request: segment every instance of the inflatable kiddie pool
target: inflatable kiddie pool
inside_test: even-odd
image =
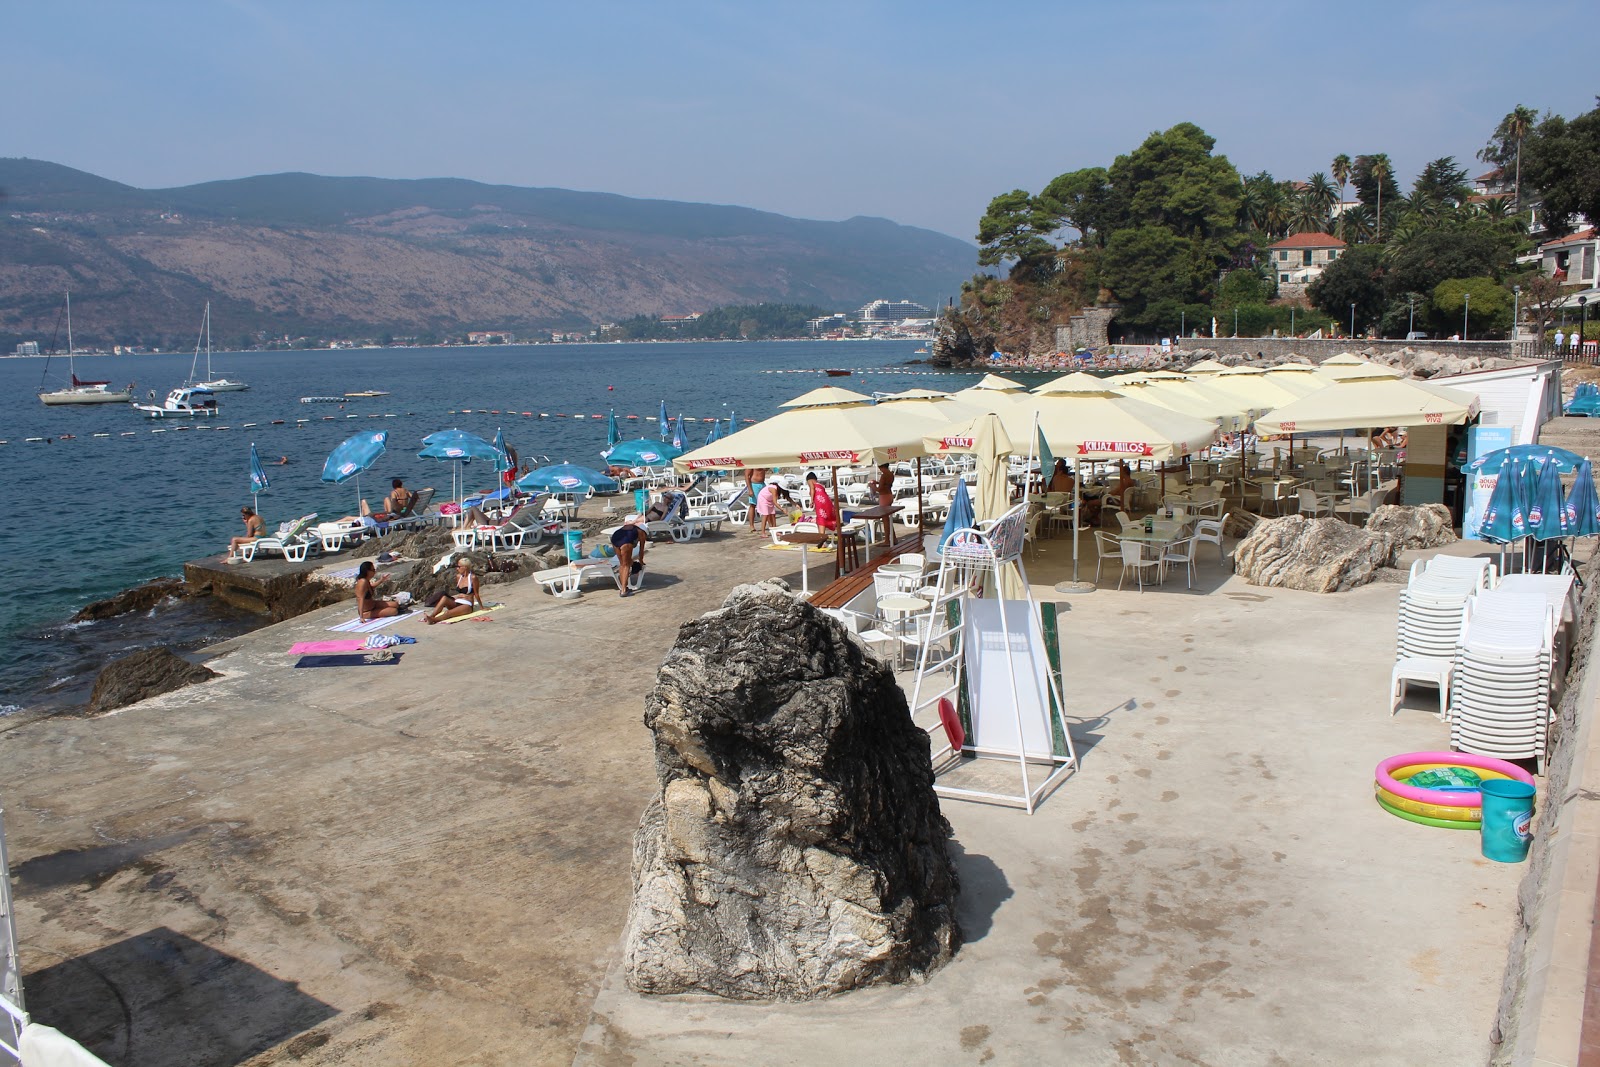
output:
[[[1396,755],[1379,763],[1374,774],[1374,793],[1380,806],[1397,817],[1424,825],[1455,829],[1479,829],[1482,818],[1480,790],[1466,788],[1429,788],[1411,784],[1411,779],[1428,771],[1448,772],[1453,768],[1467,769],[1480,780],[1498,778],[1533,784],[1533,776],[1514,764],[1490,757],[1461,752],[1419,752]]]

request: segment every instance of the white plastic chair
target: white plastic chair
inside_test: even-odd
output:
[[[1192,539],[1196,544],[1196,559],[1199,543],[1211,543],[1217,547],[1219,565],[1225,556],[1223,544],[1227,520],[1231,517],[1231,513],[1226,513],[1219,519],[1212,519],[1200,520],[1196,522]]]
[[[1192,589],[1195,558],[1197,549],[1195,539],[1191,536],[1167,545],[1159,559],[1164,573],[1168,569],[1168,565],[1183,565],[1186,569],[1187,588]]]
[[[1162,565],[1160,557],[1147,555],[1147,547],[1143,542],[1133,541],[1120,541],[1119,545],[1122,562],[1122,573],[1119,577],[1118,589],[1120,590],[1128,570],[1133,568],[1141,594],[1143,589],[1143,574],[1146,569],[1154,568],[1159,576]]]
[[[1332,514],[1332,506],[1322,501],[1311,488],[1300,488],[1298,492],[1299,507],[1298,514],[1313,517]]]

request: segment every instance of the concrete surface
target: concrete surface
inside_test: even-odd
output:
[[[794,553],[763,550],[747,532],[650,548],[645,591],[625,600],[606,590],[563,603],[528,582],[487,589],[508,605],[485,622],[431,627],[408,619],[386,631],[418,637],[398,666],[294,670],[291,643],[340,637],[324,628],[353,614],[348,603],[234,639],[210,665],[226,677],[96,719],[46,718],[0,734],[0,764],[28,1004],[37,1019],[66,1031],[118,1066],[217,1064],[537,1064],[569,1062],[627,909],[632,832],[654,781],[650,739],[642,724],[643,696],[679,622],[716,606],[737,579],[799,574]]]
[[[1481,1062],[1498,991],[1520,869],[1482,859],[1477,834],[1420,827],[1385,814],[1371,799],[1371,769],[1392,753],[1449,747],[1430,693],[1419,692],[1394,719],[1386,711],[1398,585],[1376,585],[1332,596],[1249,588],[1222,571],[1209,552],[1193,594],[1178,580],[1156,590],[1115,592],[1109,568],[1098,592],[1062,598],[1051,586],[1068,575],[1070,541],[1049,542],[1029,572],[1038,596],[1061,600],[1067,699],[1083,767],[1033,814],[970,803],[944,801],[959,846],[967,943],[953,963],[921,987],[873,990],[804,1005],[736,1004],[689,998],[641,999],[610,974],[576,1062],[588,1064],[1070,1063],[1395,1064]]]
[[[30,1009],[116,1064],[516,1064],[587,1063],[1071,1062],[1384,1063],[1479,1060],[1495,1000],[1518,870],[1481,860],[1475,835],[1416,827],[1382,813],[1369,796],[1372,765],[1394,752],[1444,746],[1447,735],[1421,693],[1393,720],[1385,702],[1397,585],[1326,597],[1237,586],[1208,555],[1195,594],[1176,586],[1066,598],[1067,689],[1083,766],[1031,817],[1013,810],[946,801],[961,850],[967,947],[927,984],[792,1007],[635,998],[607,973],[627,909],[631,834],[654,781],[641,700],[679,622],[718,604],[735,581],[798,572],[797,559],[742,532],[650,550],[646,592],[625,600],[603,590],[564,604],[526,582],[490,590],[508,605],[485,623],[390,628],[419,638],[398,666],[294,671],[286,648],[350,614],[346,604],[242,637],[211,665],[226,677],[101,718],[31,721],[0,736],[0,762]],[[1065,541],[1048,544],[1032,575],[1044,596],[1064,576]]]

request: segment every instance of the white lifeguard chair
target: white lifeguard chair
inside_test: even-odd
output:
[[[942,548],[934,602],[920,646],[911,700],[912,716],[932,737],[935,790],[940,796],[1018,806],[1031,814],[1041,799],[1077,766],[1075,748],[1066,722],[1060,683],[1049,653],[1040,606],[1033,599],[1022,559],[1026,504],[1015,507],[985,529],[968,528],[954,532]],[[1016,764],[1017,790],[953,785],[947,778],[971,761],[965,757],[1011,761]],[[1003,599],[1020,586],[1021,599]],[[983,597],[986,586],[995,596]]]

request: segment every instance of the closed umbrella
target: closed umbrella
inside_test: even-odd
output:
[[[975,527],[976,521],[973,507],[967,487],[966,479],[963,475],[958,480],[939,542],[939,547],[941,551],[948,540],[958,531]]]
[[[1527,536],[1527,490],[1523,464],[1514,460],[1502,469],[1484,511],[1480,532],[1481,539],[1504,546]]]
[[[620,441],[620,432],[614,409],[611,409],[608,416],[608,427],[607,442],[608,448],[613,447]]]
[[[270,482],[259,459],[255,444],[252,442],[250,450],[249,468],[250,490],[253,496],[253,510],[259,511],[259,493],[269,488]]]
[[[1537,542],[1563,539],[1569,535],[1559,471],[1553,461],[1535,466],[1531,462],[1527,465],[1533,484],[1533,492],[1529,503],[1528,520],[1529,533]]]
[[[1592,467],[1589,460],[1585,457],[1578,468],[1574,483],[1565,503],[1567,525],[1571,535],[1577,537],[1600,536],[1600,496],[1596,492]]]
[[[669,422],[666,404],[663,398],[660,403],[658,417],[659,431],[659,435],[661,439],[665,440],[668,434],[669,428]]]
[[[1538,465],[1554,464],[1559,473],[1568,473],[1578,469],[1585,459],[1571,451],[1554,446],[1539,444],[1523,444],[1487,452],[1465,465],[1463,470],[1470,474],[1497,475],[1506,463],[1512,461],[1532,462]]]
[[[495,469],[498,474],[514,469],[511,451],[506,444],[504,439],[503,428],[497,428],[497,433],[492,446],[498,454],[495,460]]]
[[[721,435],[721,423],[720,419],[714,419],[711,423],[707,436],[704,443],[709,444],[717,440]]]
[[[675,423],[671,442],[674,448],[678,449],[680,453],[687,448],[687,442],[684,430],[684,418],[681,412]]]
[[[321,477],[321,481],[339,484],[354,478],[357,484],[358,512],[361,500],[359,475],[373,464],[386,450],[387,431],[376,431],[356,435],[344,441],[331,452],[326,461]]]

